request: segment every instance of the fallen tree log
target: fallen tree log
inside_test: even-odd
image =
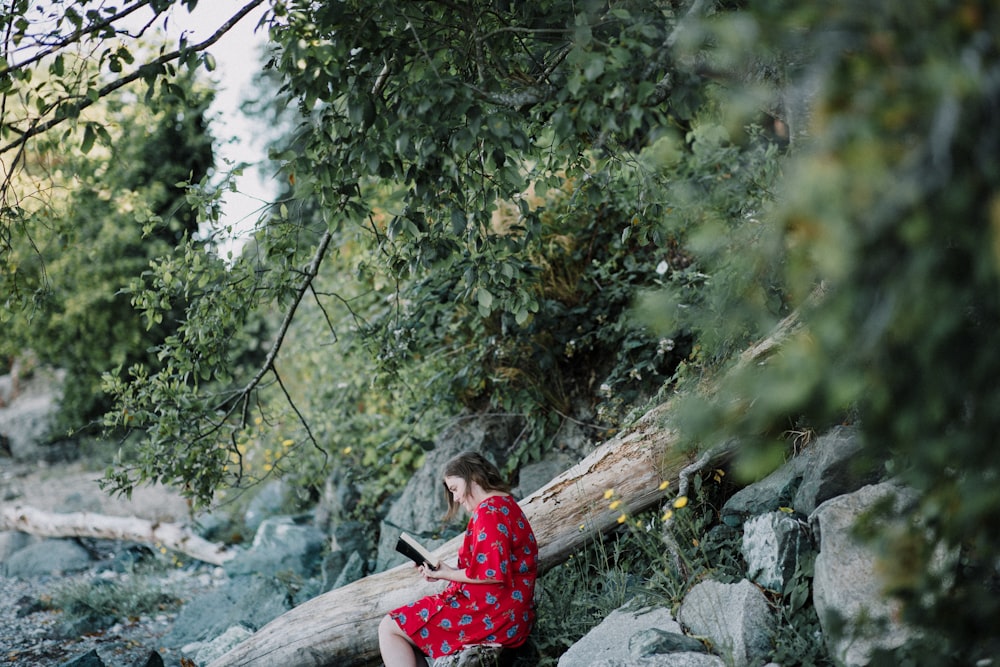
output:
[[[50,512],[27,506],[3,507],[0,513],[0,530],[15,530],[43,537],[82,537],[128,541],[163,547],[211,564],[221,565],[235,556],[236,552],[223,545],[208,541],[193,533],[189,527],[179,524],[154,522],[134,517],[109,516],[87,512],[63,513]]]
[[[673,481],[698,457],[698,453],[679,451],[679,435],[669,423],[673,400],[652,409],[628,429],[620,432],[580,462],[520,502],[532,526],[539,544],[539,561],[542,572],[560,563],[598,536],[616,527],[623,508],[611,509],[604,493],[611,488],[629,512],[641,512],[659,503],[671,487],[661,488],[662,481]],[[389,610],[440,589],[443,585],[423,582],[411,565],[401,565],[320,595],[279,616],[229,652],[211,663],[208,667],[365,667],[378,664],[377,625]],[[752,363],[760,363],[779,349],[782,342],[796,331],[799,320],[793,315],[781,322],[770,337],[742,353],[733,370],[740,370]],[[435,556],[453,561],[461,541],[461,535],[435,550]],[[710,458],[717,463],[733,453],[736,445],[730,442],[715,448]]]

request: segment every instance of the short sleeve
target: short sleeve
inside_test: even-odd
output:
[[[470,578],[483,580],[487,579],[508,582],[512,579],[509,567],[512,539],[508,516],[503,513],[500,507],[489,503],[484,503],[478,507],[469,527],[470,532],[467,537],[467,543],[471,546],[467,555],[469,562],[466,572]]]

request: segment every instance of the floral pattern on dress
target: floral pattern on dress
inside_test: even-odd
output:
[[[490,496],[479,504],[470,519],[458,556],[458,568],[465,570],[469,578],[498,580],[497,584],[469,584],[452,582],[440,593],[422,598],[389,613],[424,654],[434,659],[456,652],[466,645],[495,643],[510,647],[520,646],[526,641],[535,620],[533,604],[535,579],[537,575],[537,546],[533,532],[522,510],[511,495]]]

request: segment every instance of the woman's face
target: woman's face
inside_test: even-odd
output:
[[[444,482],[455,503],[459,505],[471,513],[475,509],[472,505],[472,500],[470,490],[464,479],[460,477],[450,476],[445,476]]]

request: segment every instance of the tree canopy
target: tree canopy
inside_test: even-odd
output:
[[[178,326],[153,344],[157,362],[107,367],[104,387],[115,400],[105,423],[140,436],[108,481],[121,491],[142,480],[167,480],[204,502],[263,463],[260,471],[342,465],[375,475],[406,474],[440,421],[464,408],[523,414],[526,432],[511,455],[515,464],[537,455],[565,419],[586,420],[597,438],[627,421],[630,407],[668,391],[688,395],[677,421],[692,449],[739,437],[747,474],[764,469],[789,448],[789,431],[810,432],[847,420],[858,422],[869,453],[922,493],[919,530],[962,553],[962,570],[944,593],[925,566],[934,551],[915,549],[913,535],[886,537],[887,547],[910,558],[896,583],[914,618],[933,618],[955,642],[935,645],[935,655],[961,656],[962,644],[998,606],[978,583],[991,575],[999,537],[986,527],[1000,503],[995,435],[1000,425],[999,354],[992,339],[998,323],[1000,132],[1000,9],[985,1],[781,3],[707,1],[466,2],[272,1],[260,26],[269,32],[265,67],[278,88],[274,99],[296,111],[295,127],[272,155],[289,188],[262,219],[247,250],[230,262],[214,261],[204,239],[178,238],[123,290],[151,327],[175,312]],[[94,106],[121,93],[146,103],[184,90],[180,77],[213,63],[206,43],[166,45],[141,57],[122,19],[151,9],[151,23],[194,3],[159,0],[113,8],[102,2],[52,2],[50,14],[15,0],[0,22],[4,50],[0,59],[3,281],[8,314],[23,313],[41,280],[10,260],[41,231],[27,175],[36,146],[73,140],[82,152],[117,139]],[[801,332],[767,367],[752,367],[711,400],[700,397],[695,385],[794,308],[801,314]],[[207,224],[217,219],[220,193],[235,182],[192,175],[186,200]],[[247,2],[233,20],[263,2]]]

